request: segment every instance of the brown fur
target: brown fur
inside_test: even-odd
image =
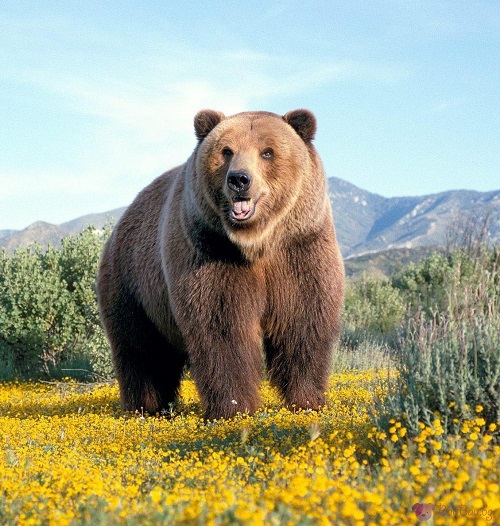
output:
[[[206,109],[194,117],[198,145],[186,163],[163,174],[139,194],[115,228],[103,254],[97,284],[102,321],[109,339],[124,409],[158,412],[175,399],[184,367],[189,364],[207,418],[231,417],[238,411],[254,412],[259,404],[259,383],[266,363],[271,382],[278,387],[289,407],[316,409],[323,404],[329,376],[332,347],[339,334],[344,276],[342,259],[338,250],[322,164],[311,142],[317,129],[314,116],[306,110],[291,111],[283,117],[267,112],[248,112],[229,117]],[[245,198],[256,210],[251,218],[240,221],[231,216],[234,198]],[[228,172],[248,174],[252,181],[248,189],[234,191],[229,186]]]

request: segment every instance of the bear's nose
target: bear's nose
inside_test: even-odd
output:
[[[248,190],[251,184],[251,176],[246,171],[242,170],[230,170],[227,175],[227,184],[230,189],[237,192],[242,192]]]

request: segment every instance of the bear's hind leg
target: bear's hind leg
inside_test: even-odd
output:
[[[114,366],[120,389],[120,395],[123,411],[142,411],[151,414],[155,414],[167,409],[176,398],[187,356],[172,347],[149,319],[142,308],[130,297],[123,301],[123,296],[118,308],[106,313],[104,309],[102,317],[111,346]]]
[[[153,348],[149,346],[147,351],[149,366],[140,363],[135,353],[136,349],[127,348],[128,357],[124,358],[124,345],[119,346],[120,351],[115,354],[114,363],[117,376],[119,380],[120,394],[123,410],[128,411],[139,411],[154,414],[167,410],[176,399],[186,361],[184,357],[179,355],[169,348],[168,344],[163,340],[160,346]]]

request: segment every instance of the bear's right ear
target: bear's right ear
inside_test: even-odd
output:
[[[197,113],[194,119],[194,125],[196,137],[201,141],[211,132],[213,128],[222,121],[225,117],[223,113],[212,110],[205,109],[207,110],[202,110]]]

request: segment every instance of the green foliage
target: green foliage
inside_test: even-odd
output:
[[[449,308],[454,309],[467,305],[467,299],[462,296],[473,290],[479,290],[485,283],[489,287],[498,285],[499,279],[497,270],[498,264],[498,248],[488,249],[484,245],[481,249],[476,249],[473,254],[463,249],[457,248],[447,254],[435,253],[417,265],[413,264],[395,274],[392,278],[391,282],[394,287],[399,290],[409,307],[412,314],[419,310],[423,310],[428,316],[444,312]],[[481,303],[483,298],[479,298]]]
[[[450,257],[439,253],[434,253],[417,265],[412,263],[394,276],[391,281],[393,286],[403,293],[409,304],[413,309],[423,308],[426,312],[443,311],[446,306],[446,284],[455,281],[459,276],[453,263]]]
[[[400,357],[398,379],[391,394],[383,403],[379,422],[384,428],[390,418],[406,419],[408,429],[414,436],[419,432],[418,423],[423,422],[430,426],[437,412],[441,417],[443,426],[448,433],[457,434],[460,420],[471,417],[478,407],[482,417],[488,422],[500,422],[500,301],[499,254],[497,249],[485,250],[480,255],[473,258],[463,251],[457,250],[446,259],[447,264],[438,269],[437,258],[423,262],[420,268],[411,270],[414,276],[428,275],[426,270],[433,269],[433,275],[442,277],[440,289],[432,280],[419,282],[422,290],[433,293],[426,297],[432,300],[407,318],[398,340],[397,351]]]
[[[60,251],[50,248],[45,252],[37,245],[18,250],[13,254],[0,253],[0,377],[34,377],[51,374],[70,362],[86,360],[96,373],[108,375],[111,371],[105,339],[99,323],[95,290],[95,279],[98,261],[108,230],[103,234],[89,227],[75,238],[64,239]]]
[[[87,358],[94,372],[105,378],[111,377],[113,372],[109,349],[104,333],[101,328],[95,287],[98,262],[105,242],[109,236],[112,228],[108,227],[102,232],[98,232],[93,228],[86,229],[76,237],[68,237],[63,240],[60,255],[61,278],[66,284],[68,289],[71,293],[76,306],[82,330],[81,335],[83,339],[81,343],[81,350],[76,349],[79,357],[83,356]]]
[[[402,322],[405,312],[405,306],[401,295],[397,289],[392,286],[390,282],[364,276],[359,282],[347,284],[344,313],[344,329],[346,338],[352,340],[352,335],[359,335],[359,333],[366,333],[377,336],[386,335],[396,329]]]

